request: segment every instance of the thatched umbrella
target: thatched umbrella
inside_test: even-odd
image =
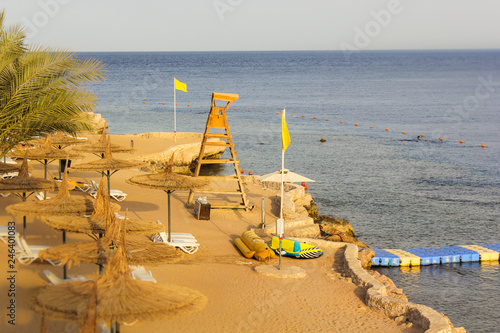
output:
[[[103,178],[102,177],[94,205],[93,213],[89,217],[59,216],[49,216],[44,218],[43,220],[45,224],[55,229],[65,231],[80,233],[85,233],[91,235],[104,233],[106,228],[106,204],[109,204],[109,199],[107,196],[108,191]],[[126,229],[127,234],[141,234],[150,235],[165,231],[163,226],[153,221],[131,220],[127,220]]]
[[[117,249],[111,258],[105,274],[90,281],[77,281],[47,286],[39,290],[30,301],[30,307],[35,311],[49,318],[63,320],[81,320],[88,312],[89,301],[92,297],[92,293],[97,292],[96,299],[95,317],[99,320],[105,320],[114,323],[171,318],[201,310],[206,306],[207,298],[199,292],[188,288],[172,285],[163,285],[145,281],[135,280],[131,277],[127,252],[129,246],[125,240],[125,234],[121,233],[121,238],[117,243]]]
[[[23,150],[16,150],[7,154],[10,156],[20,158],[25,158],[38,161],[44,165],[44,178],[47,178],[47,165],[55,160],[72,159],[80,159],[84,157],[82,154],[74,152],[63,151],[63,150],[54,148],[51,137],[47,136],[44,143],[42,147],[38,148],[29,149]],[[59,178],[61,178],[61,173],[59,169]]]
[[[51,142],[54,147],[55,148],[59,149],[63,149],[69,146],[85,143],[88,141],[85,139],[80,139],[70,136],[66,135],[61,131],[57,131],[54,135],[50,136]],[[33,140],[29,141],[30,144],[37,145],[42,145],[45,143],[45,139],[36,139],[38,140]]]
[[[108,127],[105,123],[101,136],[98,141],[90,143],[83,144],[78,146],[74,148],[74,150],[85,153],[91,153],[103,158],[107,148],[108,143],[106,131]],[[135,151],[136,149],[129,147],[125,147],[115,144],[110,144],[111,152],[116,153],[127,153]]]
[[[4,180],[0,180],[0,193],[13,193],[18,196],[22,199],[23,203],[25,203],[28,196],[35,192],[51,190],[55,190],[57,187],[56,182],[53,181],[29,176],[27,159],[24,159],[21,166],[18,176],[13,178]],[[26,214],[22,213],[18,215],[23,215],[23,219],[24,237],[26,237]]]
[[[146,166],[147,164],[142,162],[136,161],[125,160],[113,158],[111,150],[111,140],[110,135],[108,135],[107,146],[106,150],[102,159],[97,160],[73,166],[70,170],[83,171],[96,171],[100,172],[108,178],[108,196],[110,193],[110,179],[111,175],[120,170],[126,169],[130,169],[139,168]]]
[[[208,185],[208,180],[201,179],[177,174],[172,171],[173,161],[173,156],[164,172],[154,174],[138,175],[126,180],[128,184],[134,185],[146,188],[157,189],[165,191],[168,196],[168,241],[171,242],[171,205],[170,194],[176,190],[187,190],[199,188]]]
[[[10,172],[19,171],[20,166],[11,164],[0,162],[0,173],[6,173]]]
[[[59,245],[39,252],[39,259],[58,258],[65,264],[77,264],[81,261],[99,264],[105,264],[110,256],[116,251],[119,243],[119,234],[116,229],[119,229],[119,223],[116,216],[109,207],[109,200],[105,201],[106,221],[106,228],[105,235],[97,240]],[[183,253],[174,247],[164,243],[158,243],[149,241],[127,240],[127,258],[130,263],[135,265],[152,264],[173,263],[182,259]]]
[[[69,185],[67,181],[67,174],[63,173],[63,180],[58,193],[54,198],[40,201],[20,203],[7,206],[6,211],[11,214],[16,215],[25,214],[29,216],[34,216],[38,217],[62,215],[79,216],[92,213],[94,208],[93,204],[94,200],[86,196],[70,196]],[[121,208],[118,204],[112,204],[111,207],[114,212],[118,212]]]

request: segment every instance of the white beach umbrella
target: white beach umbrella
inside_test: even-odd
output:
[[[310,182],[316,182],[313,180],[298,174],[290,171],[287,169],[283,169],[283,172],[281,170],[271,173],[260,176],[260,177],[257,178],[262,181],[287,182],[291,183]],[[282,179],[282,174],[283,174],[283,178]]]

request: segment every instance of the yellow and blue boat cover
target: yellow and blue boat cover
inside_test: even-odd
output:
[[[282,255],[303,259],[308,259],[317,258],[323,255],[323,251],[313,245],[296,241],[291,239],[283,238],[282,241]],[[279,241],[279,237],[275,236],[272,239],[270,248],[274,250],[278,255],[280,246]]]

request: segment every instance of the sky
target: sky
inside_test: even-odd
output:
[[[276,50],[398,50],[421,49],[500,49],[500,1],[496,0],[268,0],[50,0],[0,0],[0,9],[5,9],[7,24],[20,24],[25,26],[29,43],[57,47],[76,52],[115,51],[253,51]]]

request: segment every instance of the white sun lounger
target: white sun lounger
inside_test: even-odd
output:
[[[29,246],[24,238],[19,237],[19,252],[16,257],[21,264],[28,265],[35,261],[38,257],[39,252],[45,249],[49,248],[49,246],[41,246],[33,245]],[[56,266],[62,265],[60,261],[54,261],[47,259],[50,264]]]
[[[42,201],[45,200],[50,199],[50,197],[46,197],[44,200],[44,193],[42,192],[38,192],[40,193],[35,194],[35,196],[38,200]]]
[[[59,283],[64,283],[76,281],[86,281],[90,280],[80,275],[76,276],[70,276],[69,278],[65,279],[60,278],[56,276],[53,272],[48,270],[44,270],[43,272],[51,284],[56,285],[61,284]]]
[[[146,271],[144,267],[145,266],[128,266],[132,269],[131,273],[132,277],[137,280],[147,281],[156,283],[157,282],[155,278],[152,275],[151,271]]]
[[[195,253],[199,249],[200,244],[198,244],[196,238],[192,234],[186,233],[171,233],[171,242],[168,242],[168,236],[166,232],[161,232],[154,235],[151,238],[153,242],[161,242],[166,243],[172,246],[174,246],[189,254]],[[157,224],[161,224],[161,221],[157,220]]]
[[[8,244],[9,232],[8,226],[0,226],[0,240],[7,244]],[[18,232],[14,232],[15,243],[16,245],[19,244],[19,234]]]
[[[110,197],[120,202],[124,200],[127,196],[128,195],[120,190],[112,189],[110,191]],[[92,188],[86,192],[94,198],[96,198],[99,186],[99,184],[93,180],[91,180]]]

